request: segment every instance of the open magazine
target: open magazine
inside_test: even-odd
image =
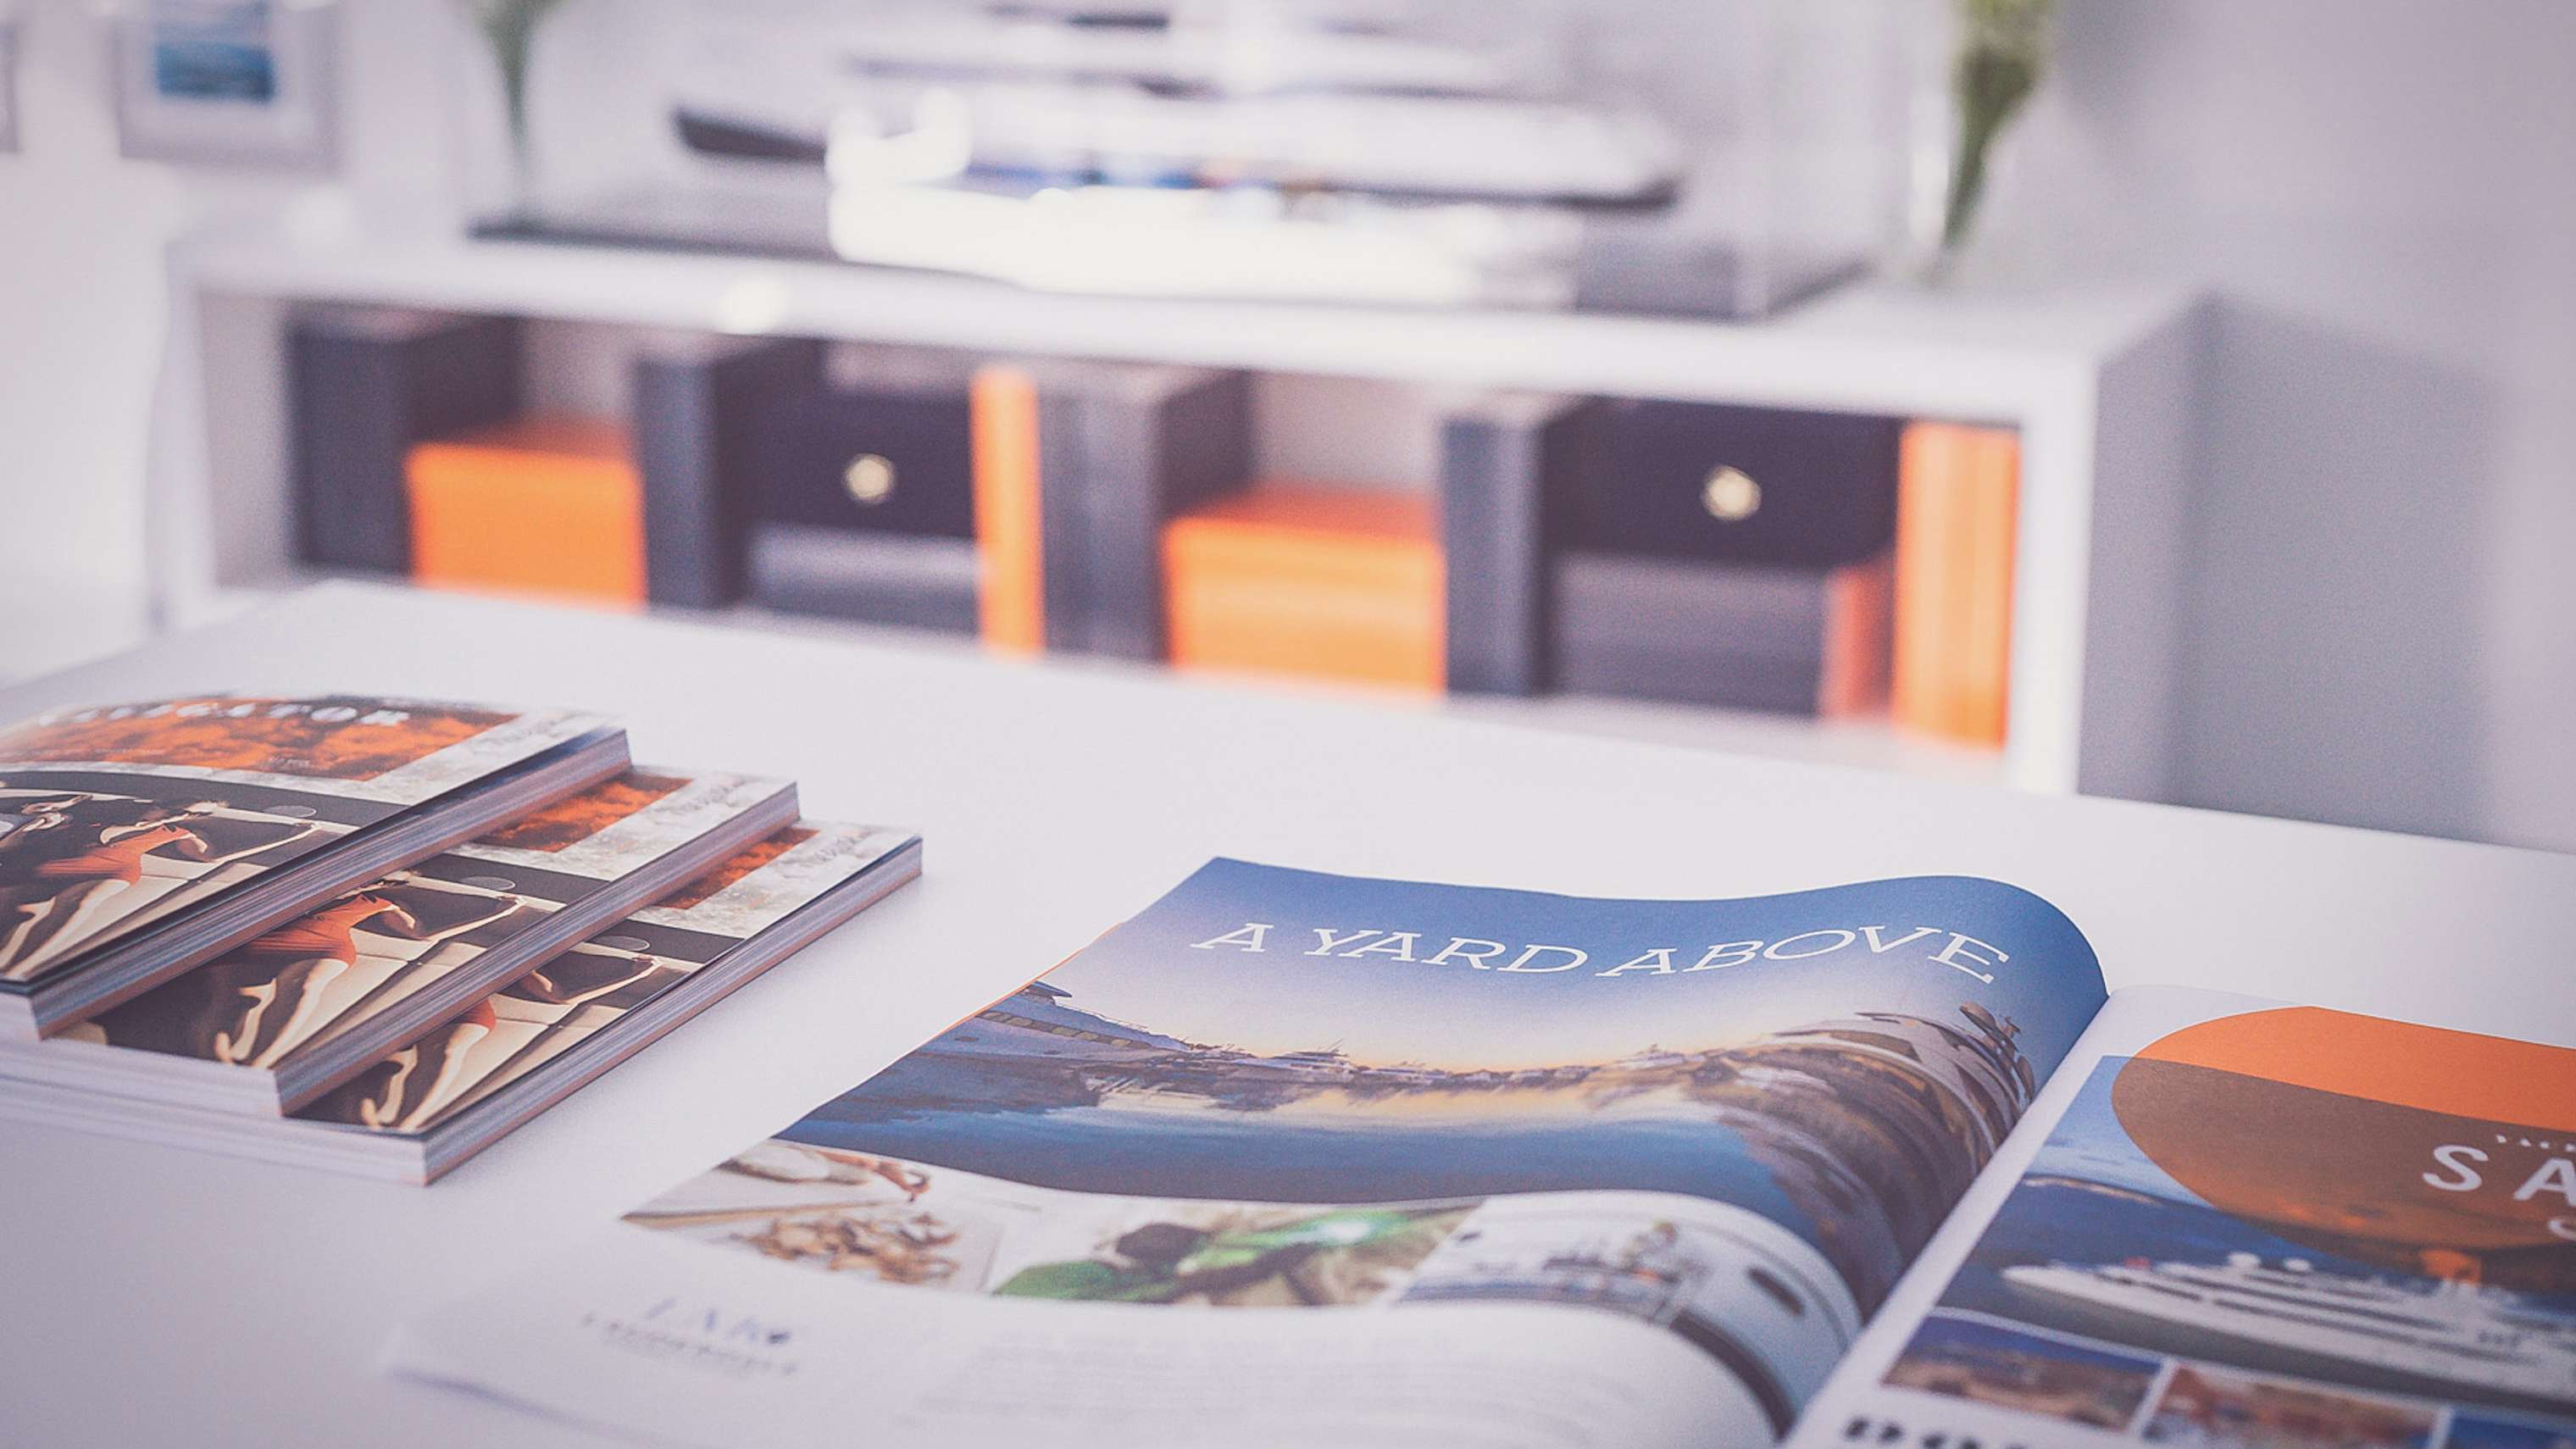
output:
[[[2576,1441],[2576,1053],[2198,991],[2106,991],[2093,952],[2067,918],[2029,892],[1978,878],[1907,878],[1740,901],[1616,901],[1333,876],[1218,860],[1089,948],[763,1141],[638,1206],[596,1239],[407,1324],[390,1355],[396,1369],[652,1439],[707,1443],[834,1441],[1419,1445],[1966,1445],[2547,1446]]]

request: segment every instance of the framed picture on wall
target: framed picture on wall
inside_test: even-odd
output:
[[[126,0],[111,13],[120,153],[129,158],[325,169],[334,159],[336,133],[335,4],[284,0]]]

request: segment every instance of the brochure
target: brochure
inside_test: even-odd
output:
[[[313,1104],[284,1119],[161,1104],[57,1081],[0,1081],[0,1113],[154,1142],[415,1183],[430,1182],[919,874],[921,841],[907,831],[802,820],[773,832],[666,896],[382,1056]]]
[[[805,1442],[869,1433],[928,1442],[1574,1445],[2550,1445],[2576,1429],[2576,1054],[2199,992],[2106,993],[2093,951],[2063,914],[2019,888],[1976,878],[1913,878],[1730,901],[1622,901],[1344,877],[1219,860],[1073,958],[788,1125],[559,1252],[407,1324],[391,1366],[608,1429],[686,1443]]]
[[[333,897],[302,916],[42,1043],[0,1043],[0,1077],[49,1081],[164,1102],[277,1115],[298,1109],[378,1061],[386,1052],[788,823],[796,812],[796,787],[784,780],[656,767],[638,768],[423,862]]]
[[[60,711],[0,729],[0,1036],[47,1036],[293,918],[327,895],[363,883],[612,776],[628,763],[624,734],[594,715],[334,694],[300,698],[216,696]]]

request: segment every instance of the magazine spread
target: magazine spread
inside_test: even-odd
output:
[[[701,1443],[789,1440],[861,1421],[890,1434],[1039,1434],[1064,1445],[1190,1441],[1525,1445],[1773,1442],[1788,1431],[2103,1005],[2101,971],[2073,924],[2035,896],[1990,880],[1927,877],[1723,902],[1617,901],[1342,877],[1220,860],[1074,958],[766,1139],[638,1207],[591,1245],[437,1311],[405,1330],[394,1364],[595,1424]]]
[[[279,1073],[496,956],[508,955],[566,910],[585,917],[584,935],[616,916],[587,906],[600,898],[654,898],[623,886],[676,854],[692,866],[792,814],[795,792],[785,781],[729,774],[634,768],[443,854],[327,901],[316,910],[70,1029],[60,1040],[0,1050],[0,1075],[121,1072],[120,1089],[184,1101],[211,1076]],[[274,1113],[301,1094],[245,1081],[240,1096]],[[172,1057],[208,1070],[165,1077],[157,1094],[144,1069],[173,1067]]]
[[[1801,1443],[2265,1446],[2269,1449],[2553,1449],[2576,1442],[2576,1051],[2199,991],[2147,987],[2117,993],[2062,1069],[2030,1124],[1961,1209],[1810,1415]]]
[[[287,698],[226,697],[174,700],[52,713],[0,730],[0,921],[0,988],[22,990],[91,950],[385,819],[578,738],[602,723],[593,716],[354,696]]]

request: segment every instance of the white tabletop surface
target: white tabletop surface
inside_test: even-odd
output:
[[[1728,896],[1915,873],[1982,873],[2029,886],[2062,906],[2093,940],[2112,983],[2196,983],[2576,1045],[2576,858],[2124,803],[2052,797],[1533,731],[1413,709],[1173,681],[1144,669],[989,661],[967,648],[904,648],[344,586],[314,590],[221,626],[0,693],[0,719],[55,706],[205,691],[366,692],[598,707],[624,716],[639,759],[794,775],[810,815],[909,824],[928,839],[926,877],[425,1191],[1,1122],[0,1444],[506,1444],[580,1442],[586,1437],[461,1395],[379,1376],[375,1360],[392,1324],[462,1284],[534,1260],[826,1098],[1062,957],[1217,853],[1314,868],[1609,895]]]

